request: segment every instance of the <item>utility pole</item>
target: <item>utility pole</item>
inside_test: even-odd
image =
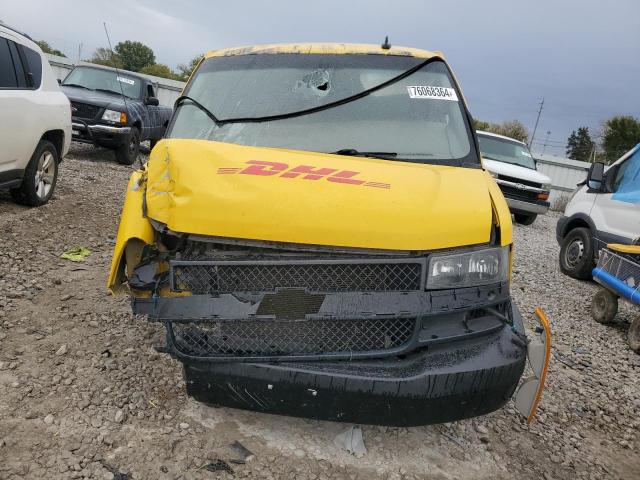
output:
[[[540,118],[544,103],[544,97],[543,97],[540,103],[540,107],[538,113],[534,128],[533,133],[528,146],[530,150],[534,139],[538,124]]]
[[[544,155],[551,131],[547,131],[546,133],[547,133],[544,144],[543,143],[543,148],[542,155]]]
[[[79,43],[78,48],[78,55],[76,64],[79,64],[81,60],[81,56],[83,45],[83,43]]]

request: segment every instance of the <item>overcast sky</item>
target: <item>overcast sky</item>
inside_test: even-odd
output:
[[[82,0],[0,0],[0,19],[38,39],[44,39],[73,59],[77,58],[79,44],[83,43],[82,58],[90,57],[96,47],[107,46],[102,21],[107,22],[113,45],[126,39],[142,41],[154,50],[157,61],[173,68],[200,53],[215,48],[264,43],[295,42],[354,42],[380,44],[387,34],[392,44],[443,51],[459,79],[474,117],[493,122],[519,118],[532,132],[540,99],[545,97],[545,105],[536,135],[535,151],[541,151],[548,131],[550,140],[557,142],[546,147],[546,153],[563,154],[567,137],[573,129],[586,124],[594,134],[599,134],[602,121],[615,114],[627,114],[640,117],[640,0],[543,0],[425,1],[403,0],[323,0],[319,1],[283,0],[264,2],[256,0],[211,1],[205,0],[112,0],[99,2]]]

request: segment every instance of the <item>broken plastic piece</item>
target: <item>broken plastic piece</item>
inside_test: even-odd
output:
[[[229,446],[236,452],[237,452],[240,458],[236,460],[232,460],[233,463],[245,463],[249,461],[255,457],[255,455],[243,445],[238,441],[236,441]]]
[[[90,250],[84,247],[74,247],[61,254],[60,258],[69,260],[75,262],[79,262],[83,261],[87,256],[91,254]]]
[[[225,461],[220,459],[216,459],[216,460],[205,465],[203,468],[207,470],[212,472],[219,471],[224,471],[233,474],[233,470]]]
[[[334,440],[335,445],[346,450],[357,458],[361,458],[368,453],[363,441],[362,430],[358,427],[352,427],[337,435]]]

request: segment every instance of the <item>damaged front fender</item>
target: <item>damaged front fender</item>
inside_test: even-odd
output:
[[[122,212],[107,285],[112,294],[122,293],[126,275],[126,265],[136,265],[140,260],[144,246],[154,242],[154,231],[149,219],[144,216],[144,185],[146,178],[146,173],[142,171],[136,171],[131,175]]]

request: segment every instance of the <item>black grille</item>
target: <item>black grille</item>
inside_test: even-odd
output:
[[[216,294],[240,292],[269,292],[284,288],[299,288],[314,292],[379,291],[403,291],[420,290],[423,264],[418,262],[412,263],[393,261],[386,263],[261,263],[257,262],[244,264],[217,262],[172,262],[172,278],[174,290],[188,290],[195,294]]]
[[[101,109],[101,107],[96,106],[82,103],[72,102],[72,116],[75,117],[89,119],[93,119],[97,116]]]
[[[515,183],[519,183],[525,185],[537,188],[542,188],[542,184],[538,183],[539,182],[530,181],[513,177],[502,175],[498,175],[499,179]]]
[[[412,338],[416,322],[416,318],[374,318],[363,320],[304,320],[300,321],[260,320],[255,319],[243,320],[212,320],[170,323],[174,344],[179,353],[199,357],[254,357],[336,355],[348,356],[349,354],[386,351],[400,348],[407,344]]]
[[[505,197],[512,198],[525,201],[534,202],[537,200],[537,194],[539,193],[520,189],[504,185],[499,185],[500,188]]]

